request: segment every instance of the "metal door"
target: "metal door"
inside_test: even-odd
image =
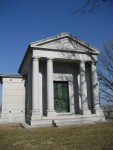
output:
[[[68,86],[68,82],[63,82],[65,81],[61,82],[55,81],[54,84],[54,108],[56,111],[57,112],[69,112],[69,101]]]

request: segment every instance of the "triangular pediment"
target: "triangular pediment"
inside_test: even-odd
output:
[[[83,52],[98,53],[99,53],[98,49],[97,49],[82,41],[75,37],[74,37],[71,35],[67,33],[63,33],[54,37],[49,38],[42,40],[31,43],[30,46],[36,48],[42,48],[54,50],[61,50],[70,51]]]

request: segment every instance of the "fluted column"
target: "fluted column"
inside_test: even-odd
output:
[[[40,113],[39,108],[39,58],[37,57],[33,57],[32,62],[32,114],[33,118],[37,118]]]
[[[90,114],[91,113],[88,108],[87,92],[86,78],[85,75],[85,62],[81,61],[80,64],[80,89],[81,103],[82,113],[85,114]]]
[[[97,75],[96,65],[95,65],[93,61],[91,64],[92,80],[92,85],[93,95],[93,99],[94,109],[99,109],[100,108],[99,103],[99,85]]]
[[[54,96],[53,81],[53,59],[49,58],[47,61],[47,107],[48,105],[47,111],[47,115],[50,116],[54,116],[55,115],[54,104]]]

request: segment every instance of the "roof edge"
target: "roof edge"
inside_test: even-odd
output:
[[[24,76],[17,74],[18,75],[10,74],[0,74],[0,78],[8,78],[6,77],[11,78],[16,78],[14,77],[18,78],[22,78]]]
[[[9,74],[11,75],[7,74],[0,74],[0,83],[2,83],[2,79],[5,78],[25,78],[23,76],[19,75],[15,75]]]
[[[18,73],[21,74],[22,64],[23,66],[24,61],[26,58],[30,50],[28,49],[32,48],[30,46],[30,44],[29,44],[27,49],[25,53],[21,63],[18,70]]]

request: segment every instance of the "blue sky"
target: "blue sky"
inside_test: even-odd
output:
[[[0,74],[17,74],[18,69],[29,43],[32,42],[61,33],[62,32],[68,32],[78,37],[82,40],[100,49],[101,49],[104,42],[112,37],[113,37],[113,2],[109,3],[108,4],[108,0],[100,4],[100,6],[97,12],[93,14],[86,13],[82,16],[79,14],[72,14],[72,10],[75,10],[79,8],[84,4],[85,0],[0,0]]]

